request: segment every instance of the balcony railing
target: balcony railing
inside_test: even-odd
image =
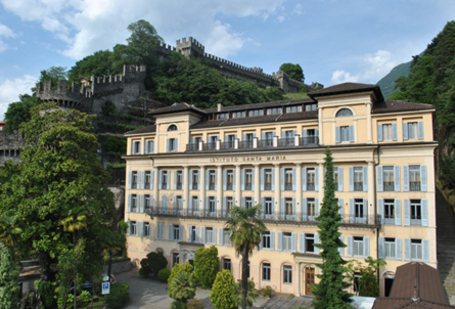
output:
[[[385,224],[390,225],[388,224],[394,225],[395,223],[395,218],[385,217],[384,216],[383,224]]]
[[[394,186],[394,182],[385,182],[384,181],[383,186],[384,191],[394,191],[395,187]]]
[[[282,138],[278,140],[280,141],[277,143],[281,146],[294,146],[295,144],[295,138],[293,137],[289,137],[291,138]]]
[[[182,186],[183,188],[182,183],[177,183],[176,186],[176,190],[182,190]]]
[[[315,189],[315,184],[313,183],[307,183],[307,191],[314,191]]]
[[[355,182],[354,185],[354,191],[363,191],[363,182]]]
[[[245,190],[252,190],[252,184],[250,183],[245,183]]]
[[[253,146],[253,140],[248,140],[244,141],[240,141],[239,144],[239,148],[253,148],[254,144]]]
[[[410,191],[421,191],[420,182],[410,182]]]
[[[304,136],[306,137],[301,137],[300,143],[301,145],[305,145],[318,144],[318,137],[316,136]]]
[[[227,183],[226,186],[226,190],[233,190],[233,184],[231,183]]]
[[[192,185],[192,190],[199,190],[199,184],[197,182],[193,182]]]
[[[235,142],[233,141],[225,141],[227,142],[223,142],[220,144],[220,148],[224,150],[227,149],[234,149],[235,147]]]
[[[203,149],[206,150],[215,150],[216,148],[216,143],[214,142],[210,143],[204,143],[203,145]]]
[[[273,147],[273,139],[265,139],[263,140],[259,140],[261,141],[257,144],[261,145],[259,146],[264,148],[267,147]]]
[[[187,144],[186,146],[186,150],[189,151],[195,151],[199,150],[199,144],[197,143],[193,143],[191,144]]]
[[[209,190],[215,190],[215,184],[214,183],[210,183],[209,186]]]
[[[286,191],[292,191],[293,189],[293,184],[288,182],[286,182],[284,187]]]
[[[272,184],[270,183],[265,183],[264,186],[264,190],[272,190]]]

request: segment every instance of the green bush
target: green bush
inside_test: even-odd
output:
[[[143,268],[141,268],[138,270],[138,274],[141,276],[145,276]]]
[[[174,291],[173,288],[172,284],[171,284],[174,277],[176,277],[179,273],[183,272],[187,272],[187,273],[192,275],[194,269],[192,265],[188,262],[184,263],[186,264],[181,265],[177,263],[174,266],[171,271],[171,273],[167,281],[168,281],[168,294],[170,298],[172,298],[176,299],[175,295],[177,291]],[[196,285],[198,282],[197,280]]]
[[[74,302],[74,296],[71,292],[69,295],[68,293],[67,302],[66,300],[67,306],[68,308],[68,305],[72,305]],[[62,308],[63,306],[63,297],[59,297],[57,301],[57,304],[58,308]]]
[[[171,305],[171,309],[187,309],[187,308],[186,304],[178,301],[173,301]]]
[[[158,273],[158,279],[163,282],[167,282],[168,279],[171,273],[171,272],[172,271],[167,268],[163,268],[165,269],[161,269]]]
[[[197,278],[201,281],[204,288],[209,288],[214,282],[220,267],[219,264],[218,251],[215,246],[212,246],[208,248],[201,247],[196,251],[195,256],[194,262],[195,274]]]
[[[159,271],[162,269],[166,268],[166,267],[168,263],[167,259],[161,254],[159,254],[155,252],[150,252],[145,259],[141,260],[140,265],[141,263],[141,268],[143,269],[143,273],[145,277],[152,276],[157,276]]]
[[[121,309],[128,302],[129,298],[129,285],[126,283],[114,283],[113,285],[112,283],[110,290],[110,294],[106,295],[105,301],[110,309]]]
[[[92,298],[91,294],[89,293],[91,292],[86,291],[82,291],[82,292],[79,297],[80,301],[84,303],[88,303],[91,302]]]
[[[271,286],[267,286],[261,289],[261,294],[264,296],[270,296],[268,297],[272,296],[273,290]]]
[[[110,100],[108,99],[106,100],[105,100],[102,106],[101,110],[103,115],[108,116],[113,113],[115,112],[116,108],[115,104]]]
[[[229,270],[224,270],[217,274],[212,290],[210,294],[210,299],[211,303],[215,308],[220,309],[228,309],[235,308],[237,304],[237,296],[236,285],[232,275]]]
[[[187,305],[187,309],[202,309],[204,308],[203,304],[201,300],[193,299],[195,300],[188,301]]]

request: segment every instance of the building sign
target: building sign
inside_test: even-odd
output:
[[[222,157],[210,158],[210,163],[227,163],[246,162],[266,162],[279,161],[286,160],[286,156],[250,156],[246,157]]]
[[[102,285],[102,295],[110,294],[110,282],[103,282]]]

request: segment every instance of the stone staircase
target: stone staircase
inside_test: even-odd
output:
[[[438,268],[440,275],[448,300],[451,305],[455,305],[455,220],[453,210],[446,200],[441,192],[437,189],[436,198],[437,234],[437,240]]]

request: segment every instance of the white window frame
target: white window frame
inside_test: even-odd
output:
[[[180,238],[180,226],[175,224],[173,224],[172,228],[173,236],[173,240],[179,240]]]
[[[271,232],[269,231],[262,233],[262,238],[261,243],[262,241],[262,248],[265,249],[271,249]]]
[[[385,238],[384,241],[384,254],[385,258],[396,258],[396,239],[394,238]]]
[[[350,127],[348,126],[340,126],[340,141],[341,143],[346,142],[350,142]]]
[[[283,284],[292,284],[292,266],[286,265],[284,265],[283,268]]]
[[[139,211],[138,195],[136,194],[131,194],[131,203],[130,212],[138,213]]]
[[[384,124],[382,125],[383,135],[383,141],[391,141],[392,139],[392,124]]]
[[[136,236],[138,234],[138,230],[137,221],[130,221],[130,235]]]
[[[144,237],[150,237],[151,230],[150,227],[151,229],[150,223],[146,222],[145,221],[143,225],[144,229],[143,233],[142,233]]]
[[[423,243],[421,239],[411,239],[411,260],[423,260]]]
[[[414,140],[418,138],[418,123],[416,122],[409,122],[407,123],[408,129],[408,140]]]
[[[271,281],[271,264],[269,263],[262,263],[262,281]]]
[[[305,234],[305,251],[313,253],[314,252],[315,238],[315,234]],[[309,247],[311,246],[312,248]]]
[[[133,141],[132,144],[132,154],[141,154],[141,149],[140,149],[141,147],[140,146],[141,142],[139,141]]]
[[[292,251],[292,233],[283,232],[282,237],[282,250],[285,251]]]
[[[364,255],[364,245],[365,247],[364,237],[353,237],[353,256],[358,257],[363,257]]]

